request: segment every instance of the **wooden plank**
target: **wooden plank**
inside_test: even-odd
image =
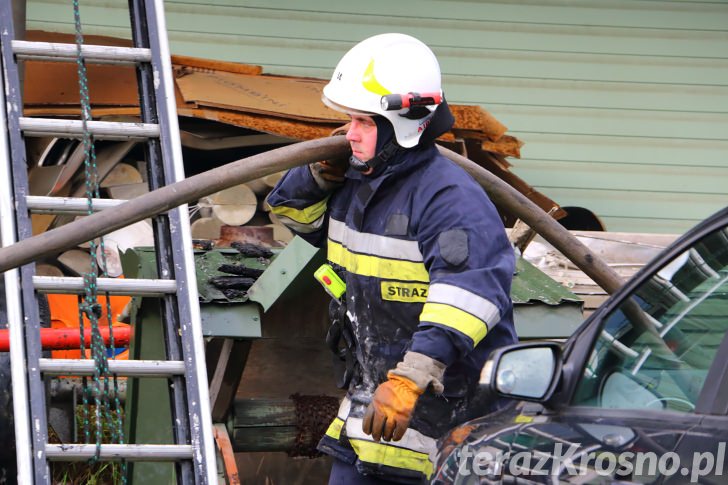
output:
[[[135,167],[128,163],[120,163],[114,166],[103,179],[100,184],[100,187],[105,188],[122,185],[139,184],[143,182],[143,177]]]
[[[584,163],[605,162],[628,164],[663,165],[686,165],[686,160],[690,160],[690,167],[728,167],[728,159],[725,155],[728,151],[728,140],[668,139],[661,137],[633,137],[573,134],[529,133],[526,144],[522,150],[522,159],[533,158],[546,161],[576,161]]]
[[[110,197],[114,199],[129,200],[149,192],[149,188],[147,182],[132,184],[111,186],[106,189]]]
[[[211,207],[213,216],[226,225],[237,226],[245,224],[250,221],[257,209],[257,199],[255,194],[251,188],[244,184],[241,184],[213,194],[200,200],[197,204],[201,207]]]
[[[728,126],[728,117],[723,113],[710,112],[692,113],[688,118],[679,109],[681,103],[692,104],[697,98],[677,93],[683,88],[675,88],[675,94],[683,101],[663,104],[671,110],[636,109],[620,109],[625,107],[619,106],[615,109],[599,109],[581,104],[575,107],[539,106],[501,106],[496,109],[499,118],[504,120],[510,127],[522,132],[544,133],[556,131],[553,127],[558,126],[558,131],[576,136],[600,135],[626,138],[637,137],[664,139],[691,139],[699,148],[703,143],[727,138]],[[632,95],[641,93],[640,89],[624,89]],[[594,104],[598,103],[603,96],[598,94],[594,99]],[[712,99],[713,95],[705,90],[707,97]],[[724,75],[728,78],[728,67]],[[663,90],[670,93],[672,88]],[[586,91],[591,90],[585,85]]]
[[[593,0],[587,3],[566,4],[554,1],[530,4],[527,10],[520,4],[505,2],[480,2],[475,5],[463,0],[424,0],[417,3],[421,7],[415,12],[404,2],[394,4],[386,0],[373,0],[355,7],[345,4],[331,4],[321,0],[313,0],[296,7],[298,12],[315,14],[325,11],[334,13],[379,16],[386,11],[391,17],[461,19],[463,10],[468,10],[470,19],[494,22],[500,22],[517,19],[522,22],[567,25],[571,24],[580,26],[598,19],[600,24],[618,25],[626,27],[676,27],[692,25],[696,28],[711,28],[719,30],[726,26],[720,21],[726,13],[720,4],[702,2],[695,4],[669,1]],[[291,8],[289,0],[251,0],[244,4],[254,17],[256,10],[285,13]],[[232,0],[213,0],[208,3],[217,7],[240,7],[239,3]],[[174,5],[196,4],[195,0],[173,0]],[[632,14],[626,18],[622,12],[628,8]]]
[[[380,0],[378,9],[365,13],[358,7],[333,7],[329,3],[318,2],[316,13],[305,11],[306,5],[294,9],[288,4],[282,8],[251,7],[236,8],[231,5],[211,9],[208,5],[170,4],[167,10],[172,39],[179,33],[194,31],[201,40],[210,35],[234,36],[240,32],[241,22],[245,27],[246,36],[268,37],[263,47],[276,40],[269,32],[286,32],[278,39],[297,39],[302,47],[308,47],[310,42],[321,38],[321,29],[328,29],[328,38],[343,39],[352,43],[382,30],[382,12],[387,12],[389,23],[399,27],[393,31],[404,31],[423,38],[433,45],[452,46],[454,34],[467,47],[483,47],[522,50],[541,50],[583,53],[584,45],[599,46],[602,52],[635,54],[684,55],[687,50],[702,49],[705,55],[718,57],[723,54],[711,40],[721,38],[719,20],[726,18],[725,8],[716,7],[693,21],[697,28],[689,29],[690,15],[675,14],[667,18],[661,13],[671,10],[664,4],[644,3],[644,17],[655,16],[656,29],[636,29],[633,9],[623,5],[622,9],[578,8],[578,4],[559,10],[565,14],[555,23],[541,21],[523,22],[523,15],[528,11],[549,10],[547,2],[529,5],[528,9],[496,2],[462,3],[453,11],[434,2],[418,2],[415,15],[409,2],[400,2],[400,17],[391,12],[395,5]],[[679,34],[682,46],[670,51],[664,41]],[[490,16],[491,9],[506,8],[497,22]],[[706,23],[716,25],[715,32],[705,28]],[[377,8],[370,4],[369,9]]]
[[[536,184],[535,188],[564,206],[573,206],[586,207],[603,219],[611,217],[627,217],[644,222],[644,229],[635,228],[635,232],[667,232],[680,233],[685,231],[666,229],[660,229],[663,225],[674,224],[674,221],[684,221],[686,227],[691,227],[694,221],[707,217],[725,206],[725,196],[721,194],[682,194],[678,197],[672,192],[607,190],[596,190],[588,188],[551,187]],[[614,226],[607,225],[607,230],[617,230]],[[618,229],[625,232],[624,226]]]
[[[703,52],[705,56],[719,57],[723,55],[714,39],[720,41],[726,21],[726,7],[722,5],[676,8],[676,2],[641,2],[638,7],[621,1],[610,8],[604,2],[601,6],[572,4],[557,9],[546,1],[530,5],[527,10],[516,5],[493,2],[471,3],[463,2],[447,8],[433,0],[417,3],[416,15],[410,2],[368,2],[366,11],[362,5],[334,6],[321,0],[276,8],[260,2],[257,7],[230,2],[226,5],[192,4],[179,1],[166,3],[169,32],[173,47],[181,41],[217,44],[221,55],[240,49],[244,40],[261,37],[250,50],[251,55],[262,47],[285,43],[294,50],[310,48],[312,42],[322,38],[320,32],[327,32],[327,38],[352,43],[382,30],[382,12],[387,12],[391,31],[405,31],[425,38],[432,44],[445,46],[452,45],[454,35],[467,41],[466,46],[524,50],[583,52],[585,45],[598,46],[601,52],[646,55],[684,56],[688,52]],[[109,6],[99,0],[84,7],[85,31],[92,33],[119,31],[129,35],[128,22],[118,9],[109,16]],[[33,29],[60,23],[73,25],[67,8],[49,1],[29,3],[28,17]],[[559,20],[552,22],[536,19],[532,22],[523,21],[523,16],[540,12]],[[677,37],[674,49],[666,41]],[[186,49],[181,51],[188,55],[198,55]],[[395,9],[403,13],[399,16],[391,12]],[[288,65],[296,64],[292,55]],[[491,12],[501,13],[495,19]]]
[[[234,428],[243,428],[294,426],[296,422],[295,413],[295,403],[290,399],[239,399],[234,402]]]
[[[88,252],[78,249],[73,249],[64,252],[58,256],[58,262],[62,264],[73,276],[82,276],[91,272],[91,260]]]
[[[679,233],[684,233],[699,223],[702,220],[697,218],[693,219],[671,219],[663,218],[657,219],[654,217],[618,217],[606,216],[601,218],[608,228],[613,228],[617,227],[626,231],[653,231],[656,233],[668,232]]]
[[[579,295],[584,302],[584,311],[592,311],[600,306],[603,302],[607,300],[610,295],[605,294],[599,295],[589,294]]]
[[[220,238],[220,230],[223,224],[219,219],[208,217],[202,217],[195,220],[191,225],[191,231],[193,239],[202,239],[215,240]]]
[[[210,397],[212,418],[214,422],[226,422],[228,415],[232,409],[236,392],[240,383],[250,349],[251,341],[226,338],[223,342],[213,367],[207,371],[211,374],[210,383]]]
[[[533,78],[535,72],[542,73],[544,79],[555,79],[579,81],[600,80],[614,82],[630,82],[665,84],[707,85],[725,85],[725,63],[719,59],[685,58],[676,61],[673,57],[663,56],[608,54],[585,52],[541,52],[536,58],[530,50],[518,51],[506,49],[440,47],[436,50],[438,55],[444,57],[440,67],[446,75],[466,74],[490,78],[494,76],[509,78]],[[683,69],[674,69],[678,62]]]
[[[587,247],[606,262],[621,276],[626,280],[632,277],[646,264],[678,237],[673,234],[619,233],[591,231],[570,231]],[[585,315],[595,309],[608,298],[607,293],[582,272],[574,267],[567,259],[539,236],[529,245],[524,253],[524,257],[547,275],[566,287],[584,301]]]
[[[240,428],[234,428],[231,438],[233,449],[236,453],[241,452],[286,451],[293,449],[297,434],[297,429],[293,426],[285,426],[283,427],[262,427]]]
[[[512,171],[525,180],[538,180],[539,185],[555,187],[561,186],[588,187],[605,190],[615,189],[629,191],[667,191],[675,193],[699,193],[728,195],[728,164],[724,167],[692,167],[687,160],[684,166],[667,165],[665,166],[636,164],[632,165],[592,162],[565,162],[528,159],[529,160],[519,160]]]
[[[507,111],[501,112],[498,106],[508,107],[515,104],[550,107],[590,107],[595,109],[630,110],[663,110],[690,112],[716,112],[716,100],[728,96],[728,86],[705,86],[665,85],[654,83],[621,83],[598,80],[580,82],[567,80],[535,78],[525,78],[521,79],[500,77],[476,78],[465,75],[450,75],[446,79],[450,94],[447,101],[459,104],[479,104],[485,106],[512,131],[521,130],[509,119]],[[555,130],[556,126],[542,126],[540,132],[569,132]]]

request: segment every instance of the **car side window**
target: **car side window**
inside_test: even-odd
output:
[[[694,409],[712,363],[728,330],[728,229],[724,228],[706,236],[672,260],[652,277],[641,285],[602,321],[602,328],[578,385],[572,404],[605,408],[656,409],[690,412]]]

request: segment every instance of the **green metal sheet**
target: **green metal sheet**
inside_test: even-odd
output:
[[[514,304],[514,321],[519,339],[560,339],[567,338],[580,324],[583,320],[583,301],[565,287],[541,271],[523,258],[519,257],[516,263],[516,272],[513,279],[511,290],[511,297]]]
[[[244,293],[234,296],[224,294],[216,287],[209,283],[210,278],[221,276],[231,276],[227,273],[221,272],[218,268],[223,264],[243,265],[248,268],[262,270],[266,270],[270,264],[270,261],[260,258],[245,257],[236,250],[232,249],[221,248],[204,252],[195,252],[195,261],[197,273],[197,283],[199,296],[201,303],[218,302],[240,303],[249,301],[248,295]]]
[[[302,288],[317,284],[313,277],[313,273],[324,261],[323,251],[313,246],[299,237],[295,237],[286,247],[271,263],[269,267],[248,291],[249,300],[259,303],[265,312],[286,292],[294,292]]]
[[[538,303],[514,305],[514,321],[518,337],[522,340],[537,339],[563,339],[568,338],[584,319],[580,305],[567,303],[556,306],[551,306]]]
[[[558,305],[564,303],[574,304],[580,306],[582,302],[580,298],[571,292],[562,285],[548,276],[523,258],[519,257],[516,263],[516,272],[513,279],[511,290],[511,298],[515,305],[539,302],[549,305]]]
[[[261,321],[261,310],[266,311],[278,300],[301,289],[317,285],[312,274],[324,261],[324,253],[297,236],[269,262],[241,256],[237,251],[224,249],[196,254],[203,332],[204,336],[219,336],[241,338],[256,338],[262,336]],[[551,337],[562,338],[568,335],[581,321],[583,302],[574,294],[524,259],[518,257],[511,290],[518,333],[523,338]],[[209,277],[223,275],[216,269],[223,263],[243,264],[265,270],[244,297],[230,299],[208,283]],[[129,274],[132,266],[136,266],[140,274],[129,277],[155,278],[153,252],[144,248],[130,251],[123,255],[125,273]]]
[[[258,305],[251,303],[238,304],[232,303],[230,304],[201,304],[201,311],[202,329],[204,337],[258,338],[262,336],[260,309]]]
[[[225,249],[217,249],[206,252],[196,251],[195,258],[203,336],[210,336],[240,338],[257,338],[262,336],[260,306],[248,301],[247,295],[243,294],[230,299],[208,282],[210,277],[226,275],[217,269],[222,263],[240,264],[257,269],[265,269],[270,263],[266,260],[244,257],[235,250]],[[122,264],[126,276],[130,278],[156,278],[155,254],[151,248],[134,248],[121,254]],[[135,297],[135,301],[140,299]]]
[[[174,444],[174,435],[169,382],[166,378],[127,378],[127,397],[125,405],[125,435],[130,443],[167,444]],[[152,298],[136,299],[131,314],[131,323],[134,333],[130,346],[130,358],[144,360],[166,360],[164,331],[160,315],[159,302]],[[176,483],[174,463],[160,463],[138,462],[129,464],[128,473],[128,481],[132,484],[154,483],[163,485]]]

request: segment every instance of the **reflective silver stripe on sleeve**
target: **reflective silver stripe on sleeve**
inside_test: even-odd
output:
[[[289,228],[297,232],[305,234],[314,232],[322,227],[324,221],[326,216],[323,215],[314,221],[308,224],[300,223],[293,220],[285,216],[277,215],[278,220],[283,224]]]
[[[416,262],[423,262],[423,257],[419,249],[417,241],[411,241],[367,233],[360,232],[347,227],[343,222],[330,218],[329,223],[328,237],[336,242],[340,243],[349,250],[356,253],[372,255],[386,258]]]
[[[498,308],[490,301],[483,297],[462,288],[456,286],[443,283],[434,283],[429,286],[428,302],[449,305],[471,314],[483,321],[487,324],[488,328],[492,328],[500,319],[500,313]]]
[[[392,442],[382,441],[381,443],[386,444],[400,448],[404,448],[429,455],[431,461],[434,463],[437,450],[437,444],[436,440],[421,433],[409,427],[405,432],[401,440]],[[359,418],[349,417],[346,422],[346,433],[348,438],[353,439],[359,439],[367,441],[373,441],[372,436],[364,433],[362,429],[363,418]]]
[[[344,397],[341,402],[337,413],[337,417],[345,422],[348,417],[350,410],[351,406],[351,402],[348,397]]]

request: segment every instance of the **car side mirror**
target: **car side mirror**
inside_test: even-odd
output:
[[[537,401],[543,401],[548,399],[556,386],[561,372],[561,348],[559,344],[551,342],[534,342],[517,344],[494,350],[484,366],[481,373],[480,384],[488,386],[499,395],[510,398]]]

